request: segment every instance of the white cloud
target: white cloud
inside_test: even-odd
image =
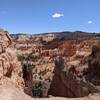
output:
[[[89,25],[90,24],[94,23],[92,21],[88,21]]]
[[[64,16],[64,14],[60,13],[54,13],[52,16],[52,18],[59,18]]]

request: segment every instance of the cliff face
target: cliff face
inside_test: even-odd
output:
[[[10,45],[11,45],[11,39],[9,35],[8,36],[8,32],[1,29],[0,30],[0,54],[4,52],[5,52],[6,48]]]
[[[64,65],[64,61],[60,56],[60,59],[59,57],[55,63],[55,67],[54,71],[55,75],[54,74],[53,80],[50,87],[48,94],[50,95],[64,97],[68,97],[72,98],[73,96],[73,98],[77,97],[81,97],[89,95],[90,93],[94,93],[99,92],[99,89],[96,88],[95,85],[94,85],[91,83],[86,81],[85,77],[83,75],[82,78],[78,77],[78,71],[74,68],[76,67],[71,67],[68,71],[67,67],[66,69]]]
[[[64,63],[64,59],[61,57],[56,60],[55,65],[53,81],[52,81],[48,94],[56,96],[67,97],[81,97],[89,95],[91,93],[99,92],[100,91],[98,87],[96,86],[100,86],[100,45],[100,41],[99,40],[97,44],[96,42],[96,46],[93,46],[90,53],[90,51],[88,48],[85,52],[86,44],[81,48],[84,50],[81,50],[79,49],[84,42],[79,45],[78,52],[71,57],[69,62],[65,62]],[[67,63],[67,65],[65,64]],[[89,46],[89,43],[88,44]]]
[[[20,76],[22,71],[21,70],[21,66],[20,64],[17,60],[16,54],[16,50],[13,48],[12,48],[11,44],[12,46],[12,41],[8,33],[9,32],[3,31],[5,30],[0,30],[0,85],[5,84],[12,84],[19,88],[20,89],[22,89],[24,84],[23,81],[23,80]]]
[[[87,80],[88,80],[97,86],[100,86],[100,44],[97,46],[93,46],[92,52],[88,59],[88,64],[89,68],[88,69]]]

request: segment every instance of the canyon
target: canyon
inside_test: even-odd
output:
[[[0,29],[0,99],[3,100],[35,100],[36,97],[40,100],[50,100],[61,100],[65,99],[72,100],[99,100],[100,96],[100,37],[97,37],[96,34],[80,32],[81,31],[72,32],[46,33],[42,35],[40,34],[36,35],[24,34],[9,34],[9,32],[2,29]]]

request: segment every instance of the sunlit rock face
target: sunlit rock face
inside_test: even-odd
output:
[[[23,90],[23,85],[24,87],[23,79],[18,75],[21,75],[21,69],[22,71],[20,63],[17,61],[16,52],[16,50],[15,49],[11,47],[12,43],[12,39],[10,37],[8,32],[1,29],[0,30],[0,85],[5,84],[12,84],[19,88],[21,90]]]
[[[10,36],[9,35],[8,31],[4,31],[3,29],[0,29],[0,44],[3,44],[1,45],[6,47],[10,45],[11,45],[12,40]]]

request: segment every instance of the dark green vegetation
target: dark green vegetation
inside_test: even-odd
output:
[[[41,82],[37,82],[39,83],[35,83],[32,89],[32,93],[33,97],[37,97],[35,98],[39,97],[42,97],[43,95],[43,86]]]
[[[41,58],[39,56],[35,56],[30,54],[28,55],[18,55],[17,58],[18,56],[18,61],[22,61],[20,62],[25,61],[39,61],[37,60]]]
[[[100,34],[96,34],[96,37],[100,37]]]
[[[39,61],[37,60],[41,58],[39,56],[35,56],[30,54],[28,55],[19,55],[17,56],[19,61],[20,61],[22,66],[23,76],[26,86],[27,86],[27,80],[28,82],[30,77],[32,80],[32,72],[33,74],[32,69],[35,68],[35,65],[32,63],[31,62]],[[32,90],[32,95],[33,97],[38,98],[43,97],[43,85],[41,81],[40,80],[39,78],[38,81],[39,82],[34,83]],[[43,75],[48,71],[46,70],[42,71],[38,74],[41,75],[39,74]],[[36,73],[38,72],[36,71],[35,71]]]

